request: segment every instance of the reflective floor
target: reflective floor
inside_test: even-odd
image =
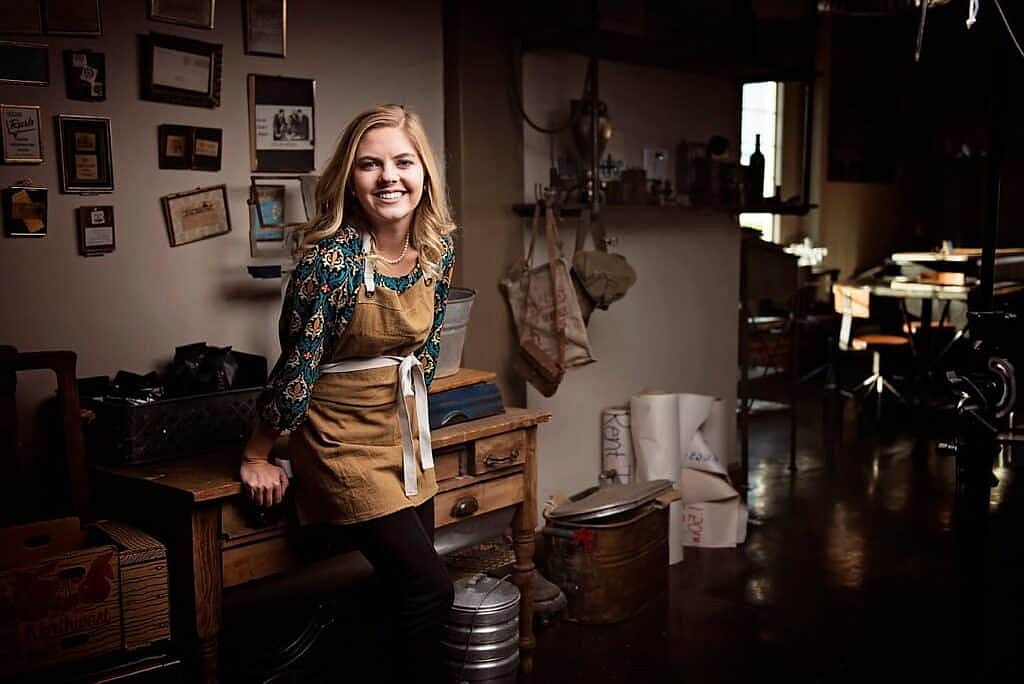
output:
[[[828,460],[821,440],[819,402],[808,401],[801,411],[797,473],[789,473],[786,414],[766,414],[753,419],[749,500],[751,520],[746,544],[736,549],[687,549],[685,562],[670,568],[667,595],[627,622],[604,626],[583,626],[563,621],[539,632],[534,682],[748,682],[752,680],[803,682],[1020,682],[1024,624],[1024,513],[1014,467],[997,468],[1000,484],[991,491],[989,516],[962,535],[954,531],[954,457],[935,452],[928,439],[916,443],[909,429],[898,425],[868,430],[860,437],[848,416],[842,448]]]

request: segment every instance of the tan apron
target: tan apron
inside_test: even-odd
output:
[[[368,261],[365,268],[368,275],[357,293],[353,314],[330,357],[325,359],[312,393],[306,422],[290,436],[289,449],[297,510],[301,523],[352,523],[379,517],[425,502],[438,491],[429,452],[429,426],[422,426],[428,449],[420,450],[420,427],[414,397],[403,397],[400,369],[404,371],[409,385],[410,356],[424,344],[434,322],[435,281],[424,276],[402,294],[373,283],[373,271]],[[395,361],[382,367],[371,367],[390,356],[406,358],[404,369]],[[404,403],[408,418],[404,452],[400,401]]]

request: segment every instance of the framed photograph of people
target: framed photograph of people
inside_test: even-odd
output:
[[[87,36],[102,36],[102,30],[100,5],[99,0],[46,0],[44,4],[45,9],[44,13],[46,32],[52,35]]]
[[[3,162],[9,164],[36,164],[43,163],[40,107],[33,105],[10,105],[0,104],[0,125],[2,125],[2,138]]]
[[[12,186],[2,190],[2,201],[1,199],[4,231],[8,237],[44,237],[47,232],[47,189],[43,187],[25,186]]]
[[[286,0],[245,0],[245,54],[279,57],[286,57]]]
[[[219,128],[196,127],[192,130],[191,159],[191,166],[192,170],[213,171],[219,171],[221,167],[223,130]]]
[[[222,59],[222,45],[157,33],[151,33],[143,37],[142,52],[142,62],[140,70],[142,99],[176,104],[214,108],[220,105]]]
[[[88,256],[104,254],[114,251],[115,243],[113,206],[84,206],[77,208],[76,213],[80,253],[84,256]]]
[[[227,199],[226,186],[222,184],[164,196],[162,202],[170,243],[174,247],[228,233],[231,229]]]
[[[0,41],[0,83],[6,83],[18,85],[31,85],[44,86],[49,84],[49,66],[48,47],[44,44],[20,43],[16,42]]]
[[[71,115],[57,115],[59,166],[62,192],[75,193],[113,192],[114,187],[110,119],[106,117]]]
[[[74,100],[89,101],[102,101],[106,99],[106,92],[105,55],[101,52],[96,52],[84,50],[64,50],[64,66],[67,97]]]
[[[42,0],[15,0],[11,2],[0,2],[0,33],[7,34],[41,35],[43,31],[42,10]]]
[[[199,28],[214,29],[215,0],[148,0],[149,9],[148,14],[151,20]]]
[[[164,124],[158,127],[158,166],[162,169],[190,169],[192,164],[191,153],[191,145],[192,127],[184,125]]]
[[[250,131],[250,146],[252,170],[257,172],[296,173],[311,171],[315,168],[315,80],[309,79],[250,74],[248,80]]]

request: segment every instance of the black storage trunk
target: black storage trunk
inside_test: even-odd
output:
[[[250,436],[256,420],[257,401],[261,388],[256,387],[166,400],[135,406],[83,398],[82,405],[96,412],[96,419],[85,429],[88,458],[92,462],[110,464],[132,464],[174,457],[184,457],[217,450],[236,449],[240,451]]]
[[[82,406],[95,412],[95,419],[85,424],[86,455],[91,462],[117,465],[132,464],[177,457],[186,457],[217,450],[236,450],[240,453],[252,432],[257,416],[257,400],[267,377],[267,360],[262,356],[233,351],[238,367],[235,377],[236,389],[167,399],[140,405],[133,405],[120,401],[105,401],[93,397],[86,386],[90,380],[106,381],[102,377],[80,381]],[[104,388],[94,387],[96,394],[103,394]]]

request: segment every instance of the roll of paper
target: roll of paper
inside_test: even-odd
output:
[[[623,406],[605,408],[602,412],[602,472],[614,470],[616,475],[613,481],[622,484],[627,484],[633,481],[634,461],[629,407]]]
[[[648,481],[656,479],[668,479],[674,482],[678,481],[682,454],[680,442],[678,395],[647,390],[641,394],[633,396],[630,401],[630,421],[636,464],[636,476],[639,481]],[[669,565],[677,564],[683,560],[683,508],[679,501],[670,504],[669,515]]]

